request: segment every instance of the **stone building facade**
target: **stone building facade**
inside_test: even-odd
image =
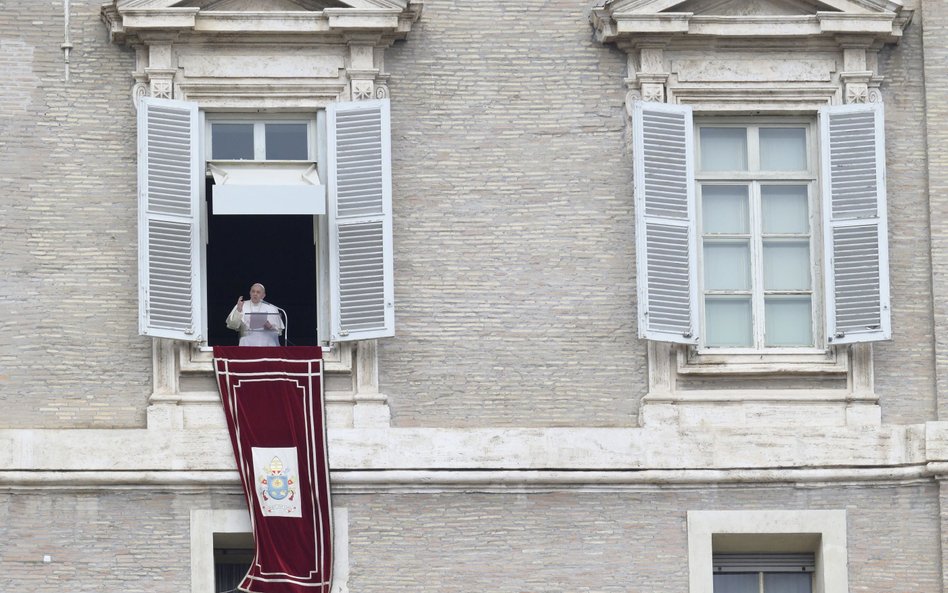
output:
[[[137,118],[143,97],[193,102],[206,118],[312,116],[317,137],[329,104],[380,101],[390,105],[394,337],[334,342],[324,355],[338,592],[712,591],[715,554],[744,553],[758,563],[778,554],[811,554],[812,591],[945,591],[948,523],[948,423],[948,285],[939,271],[948,265],[948,134],[942,124],[948,111],[948,6],[921,0],[602,1],[534,0],[70,0],[43,3],[0,0],[0,268],[3,314],[0,318],[0,591],[214,591],[214,549],[241,547],[249,523],[211,370],[207,341],[141,336]],[[807,348],[722,348],[708,342],[710,288],[698,300],[696,335],[675,343],[648,336],[641,314],[644,238],[635,171],[643,152],[634,117],[650,104],[689,108],[689,129],[804,129],[810,177],[702,177],[698,142],[697,184],[809,187],[809,293],[812,339]],[[838,344],[823,322],[829,316],[824,210],[822,108],[847,105],[882,115],[889,339]],[[764,142],[752,131],[749,151]],[[712,284],[696,266],[698,285]]]

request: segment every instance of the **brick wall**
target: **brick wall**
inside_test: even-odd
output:
[[[688,589],[687,510],[843,509],[847,511],[850,592],[854,593],[886,591],[941,592],[938,486],[930,485],[812,488],[769,487],[629,492],[553,492],[530,494],[463,493],[335,496],[335,505],[349,508],[350,568],[349,590],[362,593],[495,591],[499,593],[582,591],[680,593]],[[42,490],[0,494],[0,574],[5,575],[0,590],[58,593],[64,591],[180,592],[190,590],[190,509],[245,508],[236,488],[213,492],[163,491],[63,492]],[[48,565],[41,562],[45,554],[53,559]]]
[[[386,67],[392,75],[397,338],[381,342],[380,359],[381,388],[390,398],[395,426],[451,426],[633,425],[637,402],[646,390],[645,343],[636,339],[633,274],[634,246],[630,155],[626,147],[624,52],[595,43],[587,18],[587,2],[559,1],[503,1],[428,2],[408,41],[387,50]]]
[[[99,0],[72,1],[72,69],[70,83],[64,83],[62,2],[0,2],[0,159],[0,319],[0,427],[99,427],[143,425],[146,399],[151,390],[151,342],[138,336],[134,109],[130,97],[133,53],[109,42],[106,30],[99,18]]]
[[[382,341],[379,358],[382,389],[390,398],[395,426],[631,426],[646,385],[645,343],[636,338],[632,190],[624,98],[625,54],[594,41],[586,19],[590,2],[567,0],[510,2],[431,0],[410,36],[387,51],[393,101],[397,338]],[[100,0],[73,1],[72,81],[63,83],[61,4],[0,2],[0,185],[6,190],[0,204],[0,407],[0,427],[141,426],[151,377],[150,342],[137,335],[135,160],[134,111],[129,97],[132,51],[109,42],[99,16]],[[936,151],[926,172],[925,134],[937,149],[943,68],[944,8],[933,5],[916,15],[900,48],[883,50],[880,68],[886,82],[894,341],[876,347],[876,379],[887,423],[921,422],[935,417],[935,398],[930,243],[939,269],[942,189]],[[926,176],[932,179],[934,238],[929,242]],[[923,17],[933,23],[923,43]],[[936,272],[934,303],[943,291]],[[929,70],[922,76],[923,48]]]
[[[529,495],[451,494],[427,496],[378,496],[350,502],[351,590],[366,593],[424,590],[447,593],[491,590],[501,592],[555,592],[568,591],[680,593],[688,589],[687,510],[840,509],[847,510],[849,576],[851,593],[887,591],[941,592],[937,486],[907,487],[801,489],[770,487],[627,493],[564,492]]]
[[[899,46],[886,48],[880,53],[880,73],[886,78],[882,87],[886,111],[887,184],[893,340],[874,345],[875,379],[883,411],[883,423],[916,423],[936,419],[931,285],[931,272],[927,174],[928,150],[925,141],[925,78],[922,72],[922,60],[938,60],[929,54],[929,45],[922,43],[922,32],[925,27],[921,12],[917,11]]]
[[[948,280],[943,272],[948,264],[948,128],[944,125],[948,118],[948,33],[948,6],[943,2],[923,2],[919,11],[923,19],[923,43],[926,61],[924,70],[925,90],[925,136],[928,152],[927,171],[930,200],[929,204],[931,224],[931,254],[933,273],[934,311],[939,420],[948,419]]]
[[[398,336],[382,346],[382,390],[391,397],[395,425],[628,425],[645,388],[644,345],[635,338],[631,188],[631,164],[625,142],[628,127],[623,107],[624,53],[593,41],[585,20],[589,2],[430,2],[408,41],[388,51],[387,68],[392,74],[395,168],[396,277]],[[876,381],[887,423],[915,423],[935,418],[931,277],[925,161],[921,21],[918,14],[900,48],[884,50],[879,68],[886,81],[889,197],[894,341],[876,346]]]

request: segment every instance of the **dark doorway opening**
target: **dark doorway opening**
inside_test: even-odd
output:
[[[208,330],[208,345],[237,345],[238,333],[225,327],[225,321],[240,295],[249,300],[249,287],[257,281],[265,286],[267,301],[285,310],[288,317],[289,345],[317,345],[316,278],[316,258],[314,242],[314,217],[306,215],[213,215],[213,183],[210,179],[207,184],[208,242],[206,251]]]

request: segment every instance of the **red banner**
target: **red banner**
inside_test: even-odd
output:
[[[325,435],[321,349],[317,347],[214,347],[214,365],[236,459],[253,523],[255,556],[249,572],[237,589],[255,593],[329,593],[331,584],[332,542],[328,460]]]

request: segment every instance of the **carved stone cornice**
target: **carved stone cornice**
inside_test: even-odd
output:
[[[252,35],[256,38],[281,37],[288,35],[314,35],[337,36],[352,32],[373,33],[388,40],[402,39],[410,32],[412,24],[420,18],[424,2],[417,0],[344,0],[350,7],[336,7],[310,11],[293,11],[263,10],[266,0],[261,0],[261,9],[237,11],[206,9],[214,4],[214,0],[205,1],[204,7],[180,6],[183,0],[113,0],[102,7],[101,16],[108,29],[112,41],[118,43],[135,43],[141,35],[156,31],[184,33],[209,38],[231,34]]]
[[[627,0],[604,0],[591,11],[590,19],[600,42],[607,43],[624,41],[644,35],[662,34],[676,36],[696,35],[735,38],[814,38],[839,35],[864,35],[881,43],[898,43],[905,27],[911,19],[913,11],[902,8],[901,4],[894,2],[878,2],[867,0],[841,0],[834,3],[839,10],[835,11],[818,10],[810,14],[786,15],[698,14],[691,12],[674,12],[674,7],[684,3],[664,0],[631,1]]]
[[[719,111],[745,110],[768,111],[812,111],[828,103],[881,101],[877,53],[884,45],[898,43],[913,13],[894,0],[762,0],[751,4],[740,0],[718,0],[703,2],[692,0],[600,0],[589,15],[599,41],[613,43],[628,54],[627,101],[662,101],[690,103],[696,110]],[[697,59],[689,56],[709,50],[715,52],[715,59]]]
[[[347,7],[336,6],[317,10],[281,10],[275,0],[243,0],[236,4],[227,0],[110,0],[100,11],[113,41],[136,48],[137,58],[132,97],[135,102],[145,95],[199,101],[204,108],[241,109],[299,109],[318,108],[337,100],[385,98],[389,93],[384,65],[384,52],[394,41],[405,37],[420,16],[423,4],[421,0],[341,0]],[[319,2],[307,2],[306,6],[320,6]]]

